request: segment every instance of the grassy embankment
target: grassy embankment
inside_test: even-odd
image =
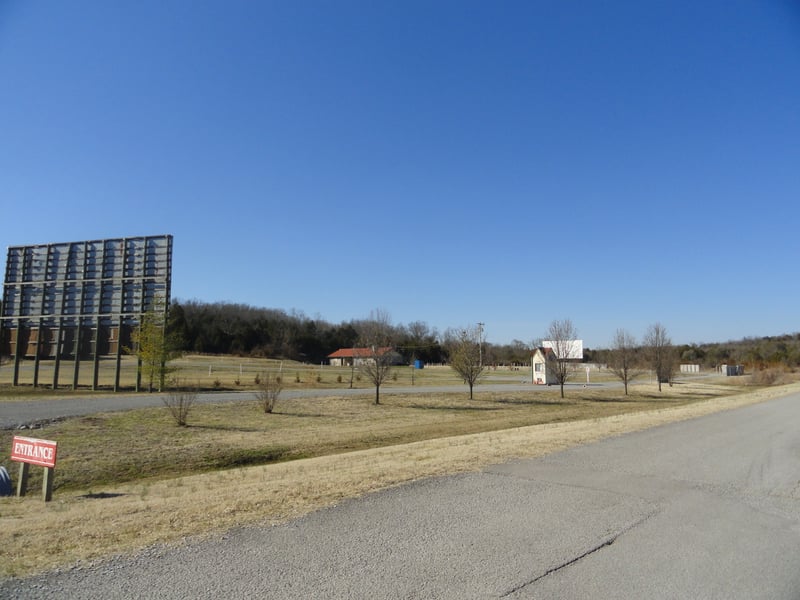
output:
[[[517,456],[531,456],[675,418],[689,418],[694,407],[716,402],[716,409],[737,405],[740,391],[726,381],[679,384],[660,393],[651,384],[636,385],[627,398],[619,390],[572,387],[562,402],[556,388],[504,393],[479,392],[472,402],[466,394],[385,395],[381,406],[372,405],[370,397],[344,398],[335,396],[298,400],[279,400],[275,414],[263,414],[255,401],[194,407],[187,428],[176,427],[164,408],[102,414],[65,420],[26,434],[60,442],[54,502],[42,504],[35,468],[27,499],[0,499],[0,575],[17,574],[136,548],[250,522],[277,522],[348,497],[420,477],[472,469]],[[0,448],[6,447],[14,432],[0,432]],[[429,378],[451,383],[444,373],[434,375],[431,369]],[[509,381],[519,382],[519,374],[511,373]]]

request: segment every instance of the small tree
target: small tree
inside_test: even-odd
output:
[[[137,390],[139,378],[144,377],[147,382],[148,392],[152,392],[156,384],[158,391],[164,390],[166,377],[173,370],[167,366],[168,361],[180,354],[177,349],[178,345],[166,331],[167,312],[162,298],[156,298],[148,311],[142,315],[139,325],[132,334],[133,348],[132,352],[137,356],[139,367],[137,382]]]
[[[375,387],[375,405],[380,404],[380,388],[390,375],[394,357],[392,338],[392,329],[390,317],[385,311],[379,309],[371,312],[369,319],[360,324],[360,343],[364,354],[360,370]]]
[[[649,327],[644,337],[643,342],[646,360],[651,369],[655,372],[658,383],[658,389],[662,392],[662,382],[671,382],[675,364],[674,353],[671,340],[667,333],[666,328],[660,323],[655,323]]]
[[[450,348],[449,365],[462,379],[469,387],[469,398],[473,400],[473,389],[484,373],[484,367],[482,363],[479,332],[473,329],[464,328],[458,331],[448,344]]]
[[[256,394],[257,399],[263,408],[264,413],[272,413],[283,387],[282,380],[280,376],[271,373],[267,373],[260,378]]]
[[[641,375],[641,371],[636,368],[636,363],[638,356],[635,338],[624,329],[617,329],[608,358],[608,368],[624,385],[625,395],[628,395],[628,385],[632,380]]]
[[[177,426],[186,427],[188,416],[197,398],[197,390],[194,388],[188,388],[181,386],[180,382],[175,382],[167,395],[163,399],[164,403]]]
[[[564,398],[564,386],[573,373],[571,366],[577,343],[577,330],[569,319],[552,321],[546,333],[546,339],[552,344],[551,348],[555,356],[551,369],[551,373],[560,387],[561,398]]]

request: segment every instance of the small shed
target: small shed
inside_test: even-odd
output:
[[[539,347],[534,350],[532,354],[532,382],[541,385],[550,385],[556,383],[556,379],[553,370],[553,366],[556,360],[556,356],[552,348]]]
[[[739,376],[744,375],[744,365],[732,365],[722,364],[720,368],[721,373],[726,376]]]

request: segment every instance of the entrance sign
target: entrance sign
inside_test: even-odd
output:
[[[12,448],[11,461],[22,462],[44,467],[55,468],[56,462],[57,446],[57,442],[53,441],[16,436],[12,440]]]
[[[26,495],[29,468],[31,464],[45,468],[42,487],[44,502],[52,500],[52,491],[57,452],[57,442],[53,441],[18,436],[14,436],[12,443],[11,461],[20,462],[19,479],[17,487],[17,497]]]

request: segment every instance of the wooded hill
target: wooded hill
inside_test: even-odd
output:
[[[173,302],[170,311],[170,331],[177,338],[180,349],[187,352],[281,358],[319,364],[331,353],[340,348],[350,348],[358,345],[359,331],[365,320],[355,320],[334,324],[318,318],[310,318],[302,313],[231,303],[208,303],[192,300]],[[709,369],[722,364],[745,364],[752,370],[779,366],[794,368],[800,366],[800,333],[722,342],[676,346],[676,352],[679,362],[697,364]],[[408,363],[418,358],[428,364],[446,362],[450,331],[440,332],[420,320],[411,323],[394,325],[393,333],[396,348]],[[501,345],[483,342],[484,364],[525,365],[530,363],[530,343],[515,340],[509,344]],[[608,350],[585,348],[585,362],[607,362]]]
[[[317,364],[324,361],[328,355],[341,348],[350,348],[358,345],[360,320],[335,324],[319,319],[313,319],[294,311],[290,313],[278,309],[256,308],[248,305],[227,303],[205,303],[194,301],[173,301],[169,318],[169,330],[179,341],[180,349],[190,352],[240,355],[288,359]],[[443,362],[443,352],[437,331],[420,322],[394,326],[393,337],[396,347],[406,360],[420,359],[427,363]]]

